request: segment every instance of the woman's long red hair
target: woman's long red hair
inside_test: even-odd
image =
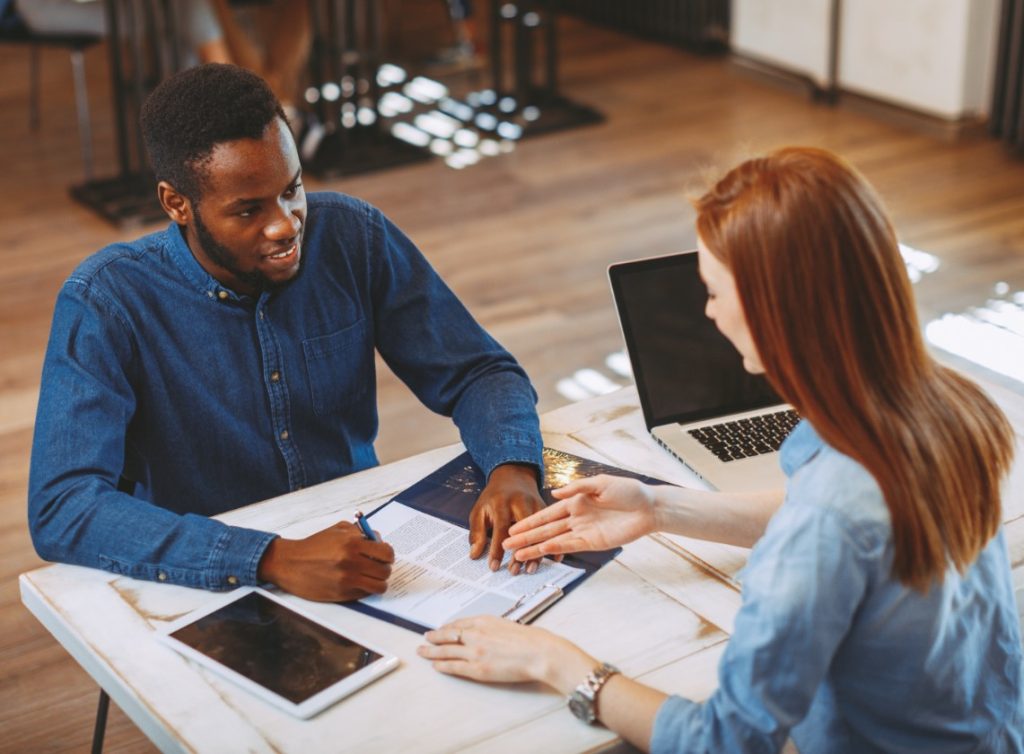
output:
[[[706,247],[733,272],[753,339],[770,383],[811,423],[826,443],[861,463],[878,482],[891,515],[894,544],[893,572],[903,583],[921,590],[941,579],[950,563],[963,572],[999,528],[1001,484],[1013,457],[1013,432],[1005,416],[975,384],[932,360],[923,343],[909,281],[893,229],[878,197],[860,174],[839,157],[820,149],[791,147],[739,164],[696,202],[698,233]]]

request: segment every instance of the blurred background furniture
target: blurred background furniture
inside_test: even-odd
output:
[[[29,118],[30,130],[37,131],[41,123],[40,104],[40,47],[56,47],[68,49],[73,77],[76,108],[84,178],[89,181],[94,173],[91,126],[85,70],[84,51],[100,41],[100,36],[86,34],[78,35],[42,34],[33,32],[15,18],[0,21],[0,45],[17,45],[29,48]]]

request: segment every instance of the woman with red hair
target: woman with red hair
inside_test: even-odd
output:
[[[742,576],[744,600],[719,668],[719,689],[700,704],[641,685],[549,632],[492,618],[463,619],[429,633],[421,652],[439,671],[484,681],[541,681],[570,696],[570,707],[589,723],[596,719],[640,748],[661,752],[767,752],[780,750],[790,736],[800,752],[1024,752],[1024,658],[1001,519],[1000,488],[1012,462],[1014,433],[1004,415],[976,385],[932,360],[922,340],[909,282],[891,223],[867,181],[840,157],[816,148],[784,148],[735,167],[696,202],[700,273],[708,289],[707,314],[742,355],[747,370],[765,377],[804,418],[783,445],[780,462],[788,478],[785,493],[742,496],[640,484],[633,480],[602,476],[578,481],[556,492],[559,502],[514,525],[504,546],[523,562],[544,555],[615,547],[657,530],[754,547]]]

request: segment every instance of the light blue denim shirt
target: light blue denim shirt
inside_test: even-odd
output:
[[[877,483],[862,466],[823,443],[807,422],[801,422],[782,447],[781,462],[788,479],[786,498],[753,550],[742,575],[743,603],[719,668],[719,689],[703,704],[671,696],[658,711],[651,743],[652,752],[776,752],[790,735],[801,753],[863,754],[873,752],[1024,752],[1024,662],[1006,544],[1001,530],[962,576],[951,568],[942,583],[923,595],[904,586],[890,574],[893,552],[890,517]]]
[[[543,464],[535,392],[517,362],[477,324],[412,243],[377,210],[354,198],[327,193],[309,195],[301,272],[286,285],[253,298],[225,289],[196,262],[176,225],[131,243],[112,245],[83,262],[60,290],[44,365],[29,484],[29,526],[37,551],[45,559],[101,568],[135,577],[214,589],[257,582],[257,565],[273,535],[223,524],[208,516],[377,465],[373,444],[378,429],[374,350],[431,410],[453,417],[470,452],[486,474],[505,461]],[[118,490],[121,476],[135,482],[133,495]]]

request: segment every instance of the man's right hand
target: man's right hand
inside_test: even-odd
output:
[[[347,522],[343,522],[300,540],[292,540],[279,537],[273,540],[265,551],[258,568],[258,578],[276,585],[288,592],[307,599],[319,601],[346,601],[385,592],[395,554],[389,544],[367,540],[357,525]]]

